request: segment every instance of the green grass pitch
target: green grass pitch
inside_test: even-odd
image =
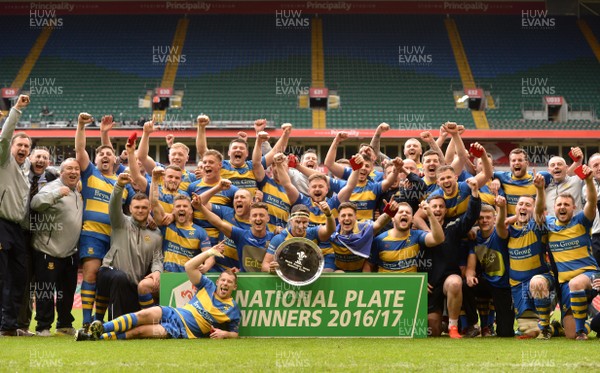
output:
[[[24,338],[10,337],[0,338],[0,371],[51,371],[55,372],[98,371],[163,371],[212,372],[231,371],[244,372],[299,371],[312,372],[335,371],[354,372],[377,371],[385,372],[404,371],[469,371],[492,372],[525,371],[529,372],[580,371],[598,371],[600,364],[600,341],[595,338],[585,341],[567,340],[563,337],[549,340],[526,340],[487,338],[452,340],[447,337],[428,339],[396,339],[344,338],[266,339],[242,338],[235,340],[149,340],[74,342],[71,337],[56,336],[46,338],[38,337]]]

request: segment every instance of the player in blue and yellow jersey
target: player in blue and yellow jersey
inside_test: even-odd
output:
[[[157,197],[158,193],[157,186],[153,183],[151,187],[150,202],[157,223],[160,227],[163,238],[163,242],[162,246],[164,258],[163,268],[165,272],[183,272],[185,263],[202,251],[206,250],[211,247],[209,239],[205,230],[199,226],[193,223],[192,217],[193,211],[190,198],[185,195],[177,195],[174,200],[173,208],[171,214],[165,211]],[[153,171],[153,178],[160,178],[164,172],[159,167]],[[167,214],[173,215],[171,219],[164,219]],[[173,221],[168,224],[162,224],[163,221]]]
[[[292,204],[296,203],[296,200],[292,200],[290,196],[286,193],[285,188],[281,185],[280,178],[285,177],[289,179],[288,170],[287,157],[282,153],[277,153],[274,157],[274,163],[271,167],[273,177],[272,178],[267,175],[263,166],[260,161],[261,155],[261,146],[263,142],[268,140],[269,136],[266,132],[260,132],[257,136],[255,145],[253,151],[253,170],[259,189],[263,192],[263,197],[262,201],[267,204],[269,211],[269,230],[274,231],[277,229],[281,230],[286,226],[289,218],[290,209]]]
[[[547,216],[546,221],[548,232],[548,244],[551,255],[558,271],[558,281],[561,292],[561,307],[566,337],[581,340],[588,339],[585,325],[589,303],[588,298],[591,294],[591,276],[595,274],[600,270],[592,253],[591,230],[596,214],[597,195],[590,192],[583,210],[575,214],[575,202],[573,196],[569,194],[559,194],[554,205],[554,216]],[[594,186],[592,170],[585,164],[582,171],[586,174],[585,182],[588,190],[593,190]]]
[[[91,162],[86,149],[85,125],[94,121],[89,113],[81,113],[78,118],[78,122],[75,139],[76,158],[81,168],[81,180],[82,188],[81,193],[84,201],[83,224],[79,245],[79,257],[83,264],[83,279],[81,290],[83,317],[83,325],[92,323],[92,313],[96,295],[96,276],[102,260],[110,248],[110,236],[111,230],[109,214],[109,200],[117,179],[114,170],[116,159],[112,146],[101,146],[96,149],[95,163]],[[101,299],[99,303],[104,306],[108,299]],[[126,199],[129,193],[126,189],[123,194]]]
[[[458,177],[453,166],[440,166],[437,171],[437,183],[440,188],[429,195],[429,198],[440,194],[445,199],[447,212],[446,213],[446,218],[451,219],[455,218],[465,213],[471,193],[471,190],[466,182],[458,182]],[[474,178],[479,188],[483,187],[490,179],[492,175],[492,165],[483,147],[479,143],[474,144],[483,154],[481,158],[483,164],[483,168],[482,172],[477,174]]]
[[[191,184],[188,189],[189,196],[196,195],[200,195],[204,204],[209,202],[214,205],[231,206],[234,195],[238,188],[232,185],[231,181],[222,178],[220,173],[223,157],[217,150],[209,149],[204,154],[202,158],[203,178]],[[194,223],[204,228],[207,232],[211,241],[211,245],[217,244],[221,239],[218,230],[207,221],[199,210],[194,210]]]
[[[217,190],[225,190],[231,187],[231,182],[222,178],[220,186],[216,186],[199,196],[194,196],[193,204],[195,212],[202,213],[200,205],[203,204],[210,211],[219,217],[220,220],[238,228],[246,230],[250,230],[251,226],[250,221],[250,209],[253,199],[249,191],[245,189],[238,189],[233,198],[233,208],[209,202],[210,196],[217,193]],[[229,269],[239,268],[239,259],[236,245],[230,238],[224,237],[205,217],[204,222],[208,224],[219,232],[220,241],[222,239],[225,248],[223,257],[216,257],[216,264],[212,269],[219,272]]]
[[[278,234],[271,240],[262,264],[262,272],[274,272],[278,265],[274,260],[274,254],[279,246],[288,239],[295,237],[302,237],[317,243],[328,240],[335,229],[335,220],[326,202],[323,201],[318,204],[327,218],[325,225],[312,227],[308,228],[309,220],[309,212],[307,207],[303,205],[296,205],[292,207],[288,227]]]
[[[357,183],[358,177],[358,171],[352,171],[352,174],[347,183],[337,194],[329,198],[327,196],[329,189],[329,179],[326,175],[319,173],[312,174],[309,178],[309,196],[300,193],[287,174],[280,169],[284,168],[276,162],[275,163],[280,170],[278,173],[280,179],[280,183],[283,187],[290,200],[295,200],[297,204],[301,204],[307,207],[309,211],[309,227],[321,225],[326,223],[326,216],[319,207],[319,203],[323,201],[327,203],[334,218],[337,217],[337,209],[341,202],[346,202]],[[333,251],[330,240],[318,243],[326,260],[324,271],[332,271],[334,267],[333,259]],[[357,155],[356,160],[357,164],[363,163],[363,159],[361,155]]]
[[[501,337],[514,337],[514,312],[509,281],[509,266],[508,239],[500,237],[495,227],[498,223],[496,219],[496,210],[491,205],[482,205],[478,223],[479,229],[470,251],[465,275],[468,287],[473,287],[475,291],[474,295],[485,299],[492,298],[496,315],[497,335]],[[493,321],[487,326],[482,319],[482,334],[490,335],[493,327]],[[498,205],[503,205],[501,213],[506,213],[504,197],[498,196]],[[477,261],[481,267],[481,275],[477,277],[476,268]]]
[[[182,177],[179,189],[185,192],[190,184],[196,180],[195,174],[187,171],[185,167],[189,159],[189,147],[182,143],[178,142],[173,144],[169,149],[169,165],[176,166],[182,170]],[[151,173],[153,169],[157,166],[165,168],[166,166],[156,162],[148,155],[149,147],[149,135],[158,130],[153,121],[149,121],[144,124],[143,131],[138,150],[137,156],[145,168],[146,172]]]
[[[324,164],[334,177],[343,180],[348,180],[352,171],[352,167],[347,167],[336,160],[338,145],[349,138],[349,132],[342,131],[337,132],[331,144],[325,159]],[[375,162],[379,153],[375,151],[374,147],[369,144],[363,143],[360,144],[358,154],[364,157],[371,159]],[[381,182],[384,178],[384,171],[377,171],[373,167],[368,175],[370,181]],[[303,172],[308,171],[305,169],[299,169]]]
[[[480,192],[481,198],[483,203],[493,206],[495,206],[495,197],[498,195],[504,196],[504,192],[501,188],[497,189],[496,188],[500,186],[499,182],[493,184],[491,178],[480,188]],[[482,172],[483,168],[483,163],[481,158],[476,158],[474,166],[476,174]],[[465,181],[469,178],[474,176],[465,170],[464,169],[458,178],[459,182],[461,181]],[[487,156],[492,164],[493,166],[493,159],[491,154],[487,153]]]
[[[267,204],[260,202],[254,202],[250,207],[250,222],[251,226],[249,230],[240,228],[223,221],[215,214],[211,212],[203,205],[199,207],[208,220],[212,224],[229,239],[233,241],[239,262],[235,267],[242,272],[260,272],[267,248],[275,233],[268,231],[269,212]]]
[[[161,178],[155,180],[152,175],[150,181],[143,175],[139,171],[137,155],[135,149],[135,144],[127,144],[126,148],[128,155],[129,165],[131,177],[133,182],[139,190],[149,195],[150,193],[150,184],[153,182],[158,185],[158,200],[168,218],[170,219],[175,197],[179,195],[189,196],[187,192],[180,187],[183,179],[183,171],[179,166],[175,165],[167,166],[161,174]],[[164,222],[156,222],[160,225],[167,225],[173,221],[169,220]],[[161,168],[163,167],[157,164],[157,167]],[[152,170],[148,173],[152,174],[154,170]]]
[[[338,224],[335,231],[330,237],[329,242],[332,249],[332,254],[325,254],[325,268],[337,272],[359,272],[363,271],[365,260],[370,257],[371,248],[374,236],[380,232],[388,223],[398,210],[398,202],[392,201],[386,207],[383,212],[375,222],[369,221],[357,222],[356,214],[357,210],[355,205],[351,202],[345,202],[339,205],[339,209]],[[330,256],[332,260],[328,260],[327,256]]]
[[[411,229],[413,211],[409,204],[405,203],[398,204],[398,210],[393,218],[394,228],[375,237],[369,260],[365,262],[364,269],[365,272],[417,272],[419,252],[428,247],[433,247],[440,244],[444,241],[444,234],[441,226],[437,220],[433,218],[433,214],[427,203],[423,202],[421,206],[430,218],[431,224],[431,232]]]
[[[440,157],[438,153],[432,150],[427,150],[423,155],[423,175],[422,179],[425,185],[421,198],[421,201],[426,199],[429,195],[439,188],[437,184],[437,169],[442,165]]]
[[[228,154],[230,160],[223,160],[220,172],[222,178],[230,180],[236,187],[241,188],[248,189],[253,195],[257,189],[256,179],[253,170],[253,162],[246,159],[249,157],[248,145],[245,139],[241,137],[232,140],[229,145]],[[261,158],[261,164],[266,168],[271,165],[275,153],[286,148],[292,127],[291,123],[285,123],[281,126],[282,134],[274,147]],[[202,156],[207,150],[206,127],[210,122],[209,118],[204,115],[198,116],[198,124],[196,140],[197,153]],[[259,119],[254,122],[254,126],[257,134],[263,130],[267,124],[266,119]]]
[[[535,338],[541,333],[543,338],[548,339],[551,335],[549,323],[555,281],[549,271],[549,267],[545,259],[547,240],[547,230],[545,224],[544,212],[543,189],[545,181],[543,176],[538,174],[534,179],[536,192],[536,197],[530,196],[520,196],[516,204],[516,221],[506,229],[504,209],[508,210],[508,202],[499,204],[500,212],[498,218],[497,231],[500,238],[508,238],[509,272],[509,280],[519,329],[523,334],[523,338]]]
[[[511,171],[501,172],[497,171],[493,173],[494,183],[500,184],[500,188],[504,191],[507,202],[507,211],[509,217],[515,215],[516,211],[516,205],[520,197],[525,195],[532,196],[536,195],[536,189],[533,183],[534,175],[532,173],[528,173],[527,169],[529,164],[527,152],[520,148],[515,148],[509,154],[509,159]],[[544,173],[545,182],[548,183],[551,177],[548,173]]]
[[[402,168],[402,161],[399,157],[391,161],[395,166],[390,174],[381,182],[374,182],[369,179],[369,175],[373,167],[373,161],[365,155],[362,155],[363,161],[359,170],[358,168],[358,178],[356,187],[352,191],[349,201],[356,203],[358,211],[357,216],[359,220],[373,220],[374,214],[378,198],[393,185],[399,174]],[[334,192],[338,193],[347,185],[347,181],[330,179],[330,187]]]
[[[203,275],[199,268],[210,257],[222,255],[223,245],[217,245],[189,260],[184,267],[191,283],[197,288],[197,292],[187,304],[180,308],[156,306],[134,313],[126,314],[104,324],[97,320],[91,325],[89,335],[82,328],[75,335],[75,341],[155,338],[163,338],[194,339],[203,337],[214,339],[237,338],[239,333],[239,325],[241,318],[241,313],[238,305],[232,297],[233,291],[237,289],[237,275],[230,271],[226,271],[221,274],[215,283]]]
[[[447,211],[445,217],[448,221],[460,216],[466,212],[471,193],[471,190],[466,182],[458,182],[458,178],[455,167],[450,165],[439,166],[433,159],[437,158],[437,153],[428,154],[426,151],[426,176],[423,180],[431,179],[429,175],[435,167],[436,171],[436,183],[438,188],[428,194],[427,199],[440,196],[444,199]],[[486,154],[485,150],[481,145],[476,143],[477,148],[484,153],[481,158],[484,165],[482,172],[478,173],[473,179],[477,182],[478,188],[482,188],[491,177],[492,173],[492,165]],[[426,224],[424,221],[424,213],[418,210],[415,214],[415,225],[419,228],[426,230]]]

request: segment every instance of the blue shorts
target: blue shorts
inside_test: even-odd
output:
[[[93,258],[102,260],[108,252],[110,248],[110,241],[106,241],[90,236],[85,235],[81,235],[79,242],[79,257],[81,261],[87,258]]]
[[[160,325],[165,329],[167,333],[170,338],[181,339],[188,339],[187,331],[183,322],[179,315],[174,308],[161,306],[162,312],[162,316],[160,321]]]
[[[511,292],[513,300],[515,313],[515,318],[520,318],[525,311],[530,310],[536,313],[536,309],[533,298],[529,289],[531,279],[514,286],[511,287]],[[547,273],[547,274],[536,275],[544,277],[548,282],[549,288],[551,295],[551,299],[556,297],[552,295],[554,287],[554,280],[553,276]]]
[[[569,282],[564,283],[560,284],[561,294],[560,304],[561,312],[561,320],[571,309]],[[591,276],[598,272],[594,270],[590,270],[592,271],[588,271],[581,273],[591,279]],[[588,299],[588,304],[590,300],[591,302],[593,290],[586,290],[586,295]]]

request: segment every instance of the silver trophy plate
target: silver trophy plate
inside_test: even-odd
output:
[[[297,237],[286,240],[276,249],[275,256],[275,261],[280,265],[276,270],[277,275],[284,281],[295,286],[303,286],[311,284],[318,279],[322,272],[324,267],[324,259],[320,248],[312,241],[305,238]]]

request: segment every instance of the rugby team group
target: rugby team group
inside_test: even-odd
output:
[[[160,127],[152,121],[145,122],[139,143],[133,134],[118,156],[109,136],[115,124],[111,115],[102,116],[100,127],[102,141],[92,161],[86,149],[86,127],[95,120],[89,113],[79,114],[75,138],[76,155],[50,167],[51,152],[45,147],[32,147],[32,138],[15,128],[30,99],[21,94],[5,119],[0,138],[0,299],[2,309],[0,336],[49,336],[56,317],[56,334],[74,335],[77,341],[144,338],[236,338],[242,313],[233,297],[239,272],[276,272],[275,252],[280,245],[292,237],[303,237],[318,244],[324,259],[324,272],[426,272],[428,276],[428,330],[431,337],[446,333],[452,338],[489,336],[550,339],[554,334],[585,341],[590,330],[600,331],[600,318],[590,306],[600,287],[600,225],[598,199],[600,188],[600,153],[585,158],[581,148],[571,148],[569,165],[561,156],[549,156],[547,171],[530,172],[527,151],[517,147],[509,153],[510,171],[495,171],[491,155],[476,141],[467,148],[462,138],[465,128],[451,121],[442,125],[436,139],[429,130],[404,142],[404,158],[390,159],[380,151],[380,138],[391,128],[385,122],[378,125],[370,144],[360,144],[358,153],[349,159],[336,159],[339,144],[350,139],[348,132],[337,132],[324,161],[328,174],[321,173],[318,153],[310,148],[299,154],[284,154],[293,131],[291,123],[281,124],[281,135],[272,146],[264,118],[255,121],[253,137],[242,131],[229,144],[227,158],[208,145],[206,131],[211,119],[204,114],[197,117],[197,168],[188,172],[189,147],[167,135],[169,165],[156,163],[149,155],[149,137]],[[198,291],[185,306],[177,308],[156,305],[162,272],[185,272]],[[83,328],[75,330],[72,311],[79,268],[84,272],[81,287]],[[29,332],[33,302],[35,306],[36,333]],[[216,282],[203,275],[208,272],[219,272]],[[250,137],[256,139],[251,153],[247,144]]]

